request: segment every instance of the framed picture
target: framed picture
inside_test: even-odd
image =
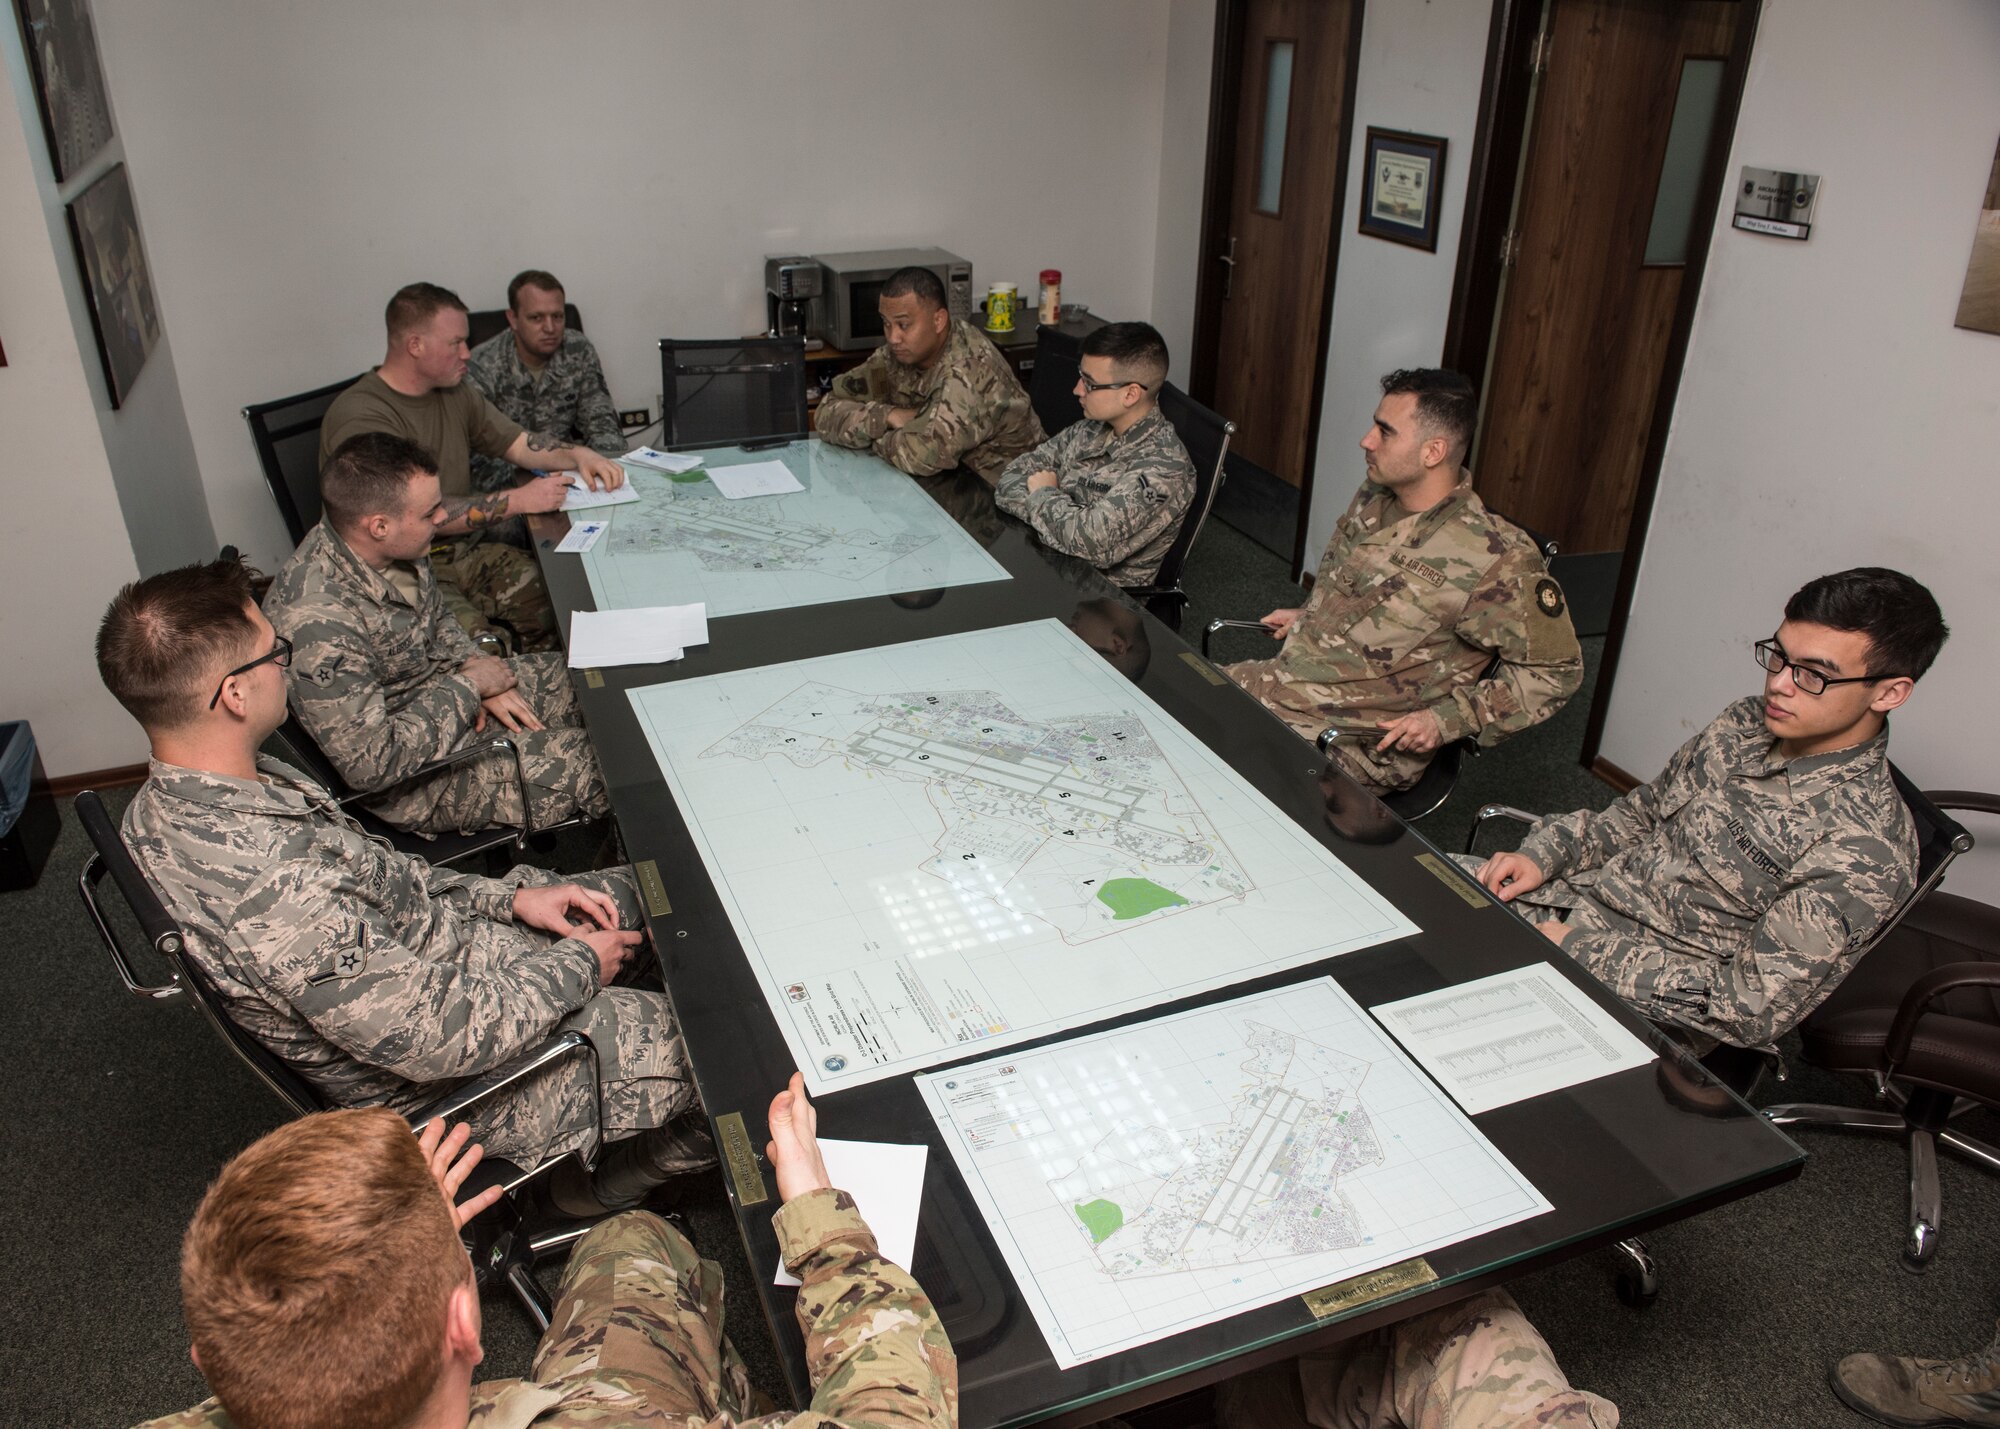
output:
[[[1369,127],[1366,132],[1366,175],[1358,232],[1432,252],[1437,250],[1440,209],[1438,194],[1442,178],[1446,145],[1446,138]]]
[[[67,181],[112,138],[112,127],[104,81],[87,0],[18,0],[25,44],[32,65],[38,102],[49,141],[57,182]]]
[[[68,221],[89,296],[92,321],[114,408],[122,407],[160,334],[161,326],[136,219],[136,213],[125,166],[121,162],[108,170],[67,207]]]
[[[2000,151],[1996,151],[1994,164],[1988,179],[1954,326],[1970,330],[2000,334]]]

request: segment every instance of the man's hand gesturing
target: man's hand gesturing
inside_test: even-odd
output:
[[[786,1202],[817,1189],[829,1188],[831,1184],[816,1138],[816,1113],[806,1095],[802,1075],[795,1071],[787,1089],[776,1095],[767,1114],[771,1135],[765,1152],[773,1167],[781,1201]]]

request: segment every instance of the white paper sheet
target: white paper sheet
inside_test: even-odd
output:
[[[646,607],[604,612],[573,612],[569,649],[569,668],[588,668],[629,664],[658,663],[680,659],[687,645],[707,644],[708,638],[704,605],[697,604],[671,607]]]
[[[639,502],[640,497],[629,481],[615,489],[607,491],[592,491],[577,473],[568,473],[570,484],[560,509],[566,512]]]
[[[704,460],[698,455],[666,452],[642,445],[618,459],[622,461],[649,467],[669,473],[685,473],[701,466]]]
[[[572,524],[571,528],[554,548],[557,552],[580,554],[590,550],[608,529],[609,523],[603,520],[586,520]]]
[[[864,1221],[875,1235],[881,1256],[906,1270],[910,1268],[919,1216],[928,1146],[851,1141],[821,1138],[818,1143],[833,1187],[850,1193]],[[773,1280],[776,1285],[796,1286],[802,1283],[780,1264]]]
[[[723,496],[733,500],[798,492],[806,489],[782,461],[760,461],[715,467],[708,471],[709,480]]]
[[[1655,1060],[1655,1054],[1555,968],[1543,962],[1372,1008],[1372,1014],[1469,1114],[1476,1114]]]

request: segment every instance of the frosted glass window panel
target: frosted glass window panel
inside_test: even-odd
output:
[[[1697,199],[1718,111],[1726,60],[1719,58],[1688,58],[1684,63],[1644,256],[1645,265],[1678,265],[1685,264],[1695,216]]]
[[[1268,43],[1265,82],[1265,105],[1262,124],[1257,193],[1255,208],[1259,212],[1276,216],[1280,210],[1295,44],[1288,40],[1275,40]]]

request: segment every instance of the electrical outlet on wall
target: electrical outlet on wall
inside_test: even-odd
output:
[[[651,414],[648,409],[627,409],[619,411],[618,420],[621,425],[628,428],[646,425],[652,421]]]

